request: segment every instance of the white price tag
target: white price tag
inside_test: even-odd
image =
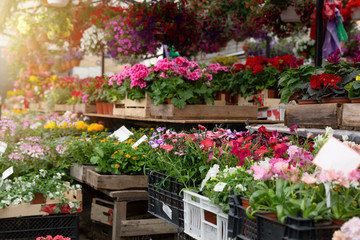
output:
[[[7,143],[0,141],[0,156],[6,151],[7,147]]]
[[[141,137],[138,141],[133,144],[132,148],[138,147],[140,144],[148,139],[146,135],[145,135]]]
[[[167,205],[163,203],[163,207],[162,208],[166,215],[172,220],[172,210]]]
[[[120,142],[122,142],[126,140],[132,135],[134,134],[130,131],[124,126],[123,126],[117,130],[112,134],[109,136],[113,136],[117,137]]]
[[[357,169],[360,165],[360,154],[353,149],[336,139],[336,138],[332,137],[324,144],[316,156],[313,161],[314,164],[323,170],[330,170],[334,169],[337,171],[342,171],[346,176],[352,171]]]
[[[9,168],[3,172],[2,177],[1,179],[4,180],[12,174],[13,174],[13,167],[11,167]]]

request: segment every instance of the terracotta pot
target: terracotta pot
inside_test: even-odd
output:
[[[206,221],[215,224],[213,225],[217,225],[217,215],[211,212],[205,211],[204,212],[204,217]]]
[[[336,219],[334,218],[332,223],[334,224],[332,225],[337,225],[342,226],[346,221],[340,219]]]
[[[221,91],[217,91],[216,94],[216,100],[221,100],[222,94],[222,92]]]
[[[30,203],[31,204],[41,204],[46,203],[46,199],[44,195],[41,193],[35,193],[35,195],[33,199]]]
[[[267,89],[268,93],[268,98],[278,98],[278,91],[274,89]]]
[[[351,100],[350,98],[351,103],[360,103],[360,98],[352,98]]]
[[[38,68],[40,72],[50,71],[50,65],[46,64],[42,64],[44,65],[39,65]]]
[[[242,202],[242,206],[246,208],[250,206],[249,199],[241,197]]]
[[[113,115],[113,111],[114,105],[113,103],[104,103],[104,108],[106,108],[106,114],[111,115]]]
[[[341,104],[346,103],[350,103],[350,100],[346,97],[344,98],[324,98],[322,99],[322,103],[339,103]]]
[[[73,59],[72,61],[71,59],[71,63],[72,67],[79,66],[80,64],[80,60],[77,59]]]
[[[261,215],[274,219],[274,220],[278,221],[278,217],[277,214],[269,212],[267,213],[261,213]]]
[[[231,92],[227,91],[226,93],[225,91],[225,98],[226,104],[231,105],[239,104],[238,103],[238,96],[240,95],[236,94],[233,94],[235,95],[231,96]]]
[[[301,105],[312,104],[318,104],[318,101],[316,100],[306,99],[308,100],[297,100],[297,104]]]
[[[171,100],[173,99],[168,98],[167,100],[167,104],[171,104]]]
[[[100,114],[104,114],[103,102],[102,104],[102,102],[98,102],[96,103],[97,113]]]
[[[71,63],[72,62],[69,61],[65,62],[65,65],[67,69],[71,69],[72,67]]]

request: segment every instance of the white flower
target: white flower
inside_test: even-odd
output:
[[[216,177],[216,176],[219,171],[219,165],[217,164],[213,164],[215,165],[211,168],[209,170],[206,176],[203,180],[201,184],[200,190],[201,192],[207,182],[211,177]]]
[[[326,127],[325,131],[326,130],[325,136],[328,136],[328,138],[332,137],[334,132],[334,130],[330,127]]]
[[[214,187],[214,191],[217,192],[222,192],[224,189],[226,185],[226,183],[222,182],[217,183]]]
[[[22,201],[20,198],[15,198],[17,199],[13,200],[13,205],[15,205],[15,206],[20,204]]]
[[[50,192],[48,195],[50,198],[50,199],[54,199],[54,197],[53,193]]]
[[[31,183],[27,183],[26,186],[27,187],[29,188],[33,185]]]
[[[76,189],[80,189],[81,187],[81,185],[77,184],[75,186]]]
[[[10,205],[10,200],[1,200],[1,203],[8,205]]]
[[[5,188],[7,190],[5,191],[10,191],[12,187],[11,186],[10,184],[7,184]]]
[[[68,204],[70,208],[73,208],[74,207],[74,203],[73,202],[69,202],[69,204]]]
[[[342,140],[345,141],[343,142],[348,141],[349,137],[347,135],[343,135],[342,138]]]
[[[240,190],[244,192],[245,191],[248,189],[241,184],[238,184],[238,186],[237,184],[235,188],[239,188]]]

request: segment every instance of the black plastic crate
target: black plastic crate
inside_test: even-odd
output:
[[[40,216],[36,216],[16,218],[8,218],[0,219],[0,239],[15,240],[19,239],[24,240],[33,240],[39,237],[45,237],[49,235],[53,236],[60,235],[71,238],[73,240],[78,240],[78,232],[79,218],[78,214],[60,214],[58,215]]]
[[[257,216],[258,222],[259,236],[259,240],[287,239],[306,240],[331,240],[334,232],[342,226],[327,224],[329,225],[315,225],[315,223],[312,219],[308,219],[300,217],[295,217],[291,216],[287,217],[285,224],[281,224],[278,220],[259,214]]]
[[[228,237],[233,238],[237,237],[246,240],[268,240],[281,239],[285,240],[289,239],[304,240],[331,240],[333,233],[341,227],[336,225],[316,226],[313,220],[300,217],[295,217],[289,216],[286,220],[285,224],[280,223],[277,219],[271,218],[263,214],[256,214],[256,219],[250,219],[246,214],[246,208],[242,206],[241,195],[231,195],[229,198],[229,207],[230,205],[228,224]]]
[[[256,219],[250,219],[246,214],[246,208],[242,206],[241,195],[229,195],[229,204],[230,208],[228,214],[228,238],[234,238],[238,236],[240,239],[253,240],[257,240],[258,236],[258,224]]]
[[[181,191],[185,186],[179,182],[174,178],[158,172],[147,169],[148,181],[148,212],[161,219],[175,226],[181,230],[185,229],[184,228],[184,212],[183,195]]]

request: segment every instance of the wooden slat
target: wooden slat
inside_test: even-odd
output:
[[[150,116],[160,118],[183,119],[245,119],[257,119],[257,114],[258,110],[256,106],[233,106],[229,105],[223,106],[196,105],[188,105],[183,109],[179,109],[170,104],[167,105],[163,104],[158,106],[150,106]]]
[[[285,125],[289,127],[295,124],[301,127],[320,127],[322,128],[328,126],[334,128],[338,128],[340,124],[341,111],[341,107],[336,103],[330,103],[328,104],[319,104],[297,105],[289,105],[286,107],[285,118]]]
[[[114,203],[101,200],[101,199],[94,198],[93,201],[93,203],[91,205],[91,212],[90,219],[96,221],[103,223],[107,225],[111,226],[109,219],[110,220],[109,210],[114,208],[111,208],[104,206],[98,204],[97,201],[102,201],[107,203],[105,204],[109,204],[113,205]]]
[[[103,175],[98,173],[91,169],[88,169],[86,173],[86,183],[96,189],[118,190],[131,189],[147,189],[148,185],[148,180],[147,176],[141,175]]]
[[[358,130],[360,130],[360,104],[356,103],[353,103],[349,104],[343,104],[342,113],[341,129]]]
[[[41,211],[41,208],[42,204],[34,204],[27,203],[15,206],[10,206],[6,208],[0,209],[0,219],[4,218],[21,217],[28,216],[49,215],[48,213],[44,212]],[[70,199],[68,200],[72,202],[75,201],[82,201],[82,193],[81,189],[77,189],[79,190],[70,190],[69,193],[65,193],[65,198]],[[62,202],[57,200],[52,200],[48,197],[46,201],[46,204],[58,203]]]
[[[118,201],[134,201],[147,200],[148,196],[148,192],[145,190],[131,190],[113,191],[103,190],[104,193],[112,198],[116,199]]]
[[[123,220],[122,223],[121,231],[120,232],[121,236],[132,236],[149,235],[158,234],[177,233],[180,231],[175,227],[171,225],[160,219],[143,219],[141,220]]]
[[[123,220],[127,219],[126,218],[127,210],[127,202],[116,202],[115,200],[114,205],[113,226],[112,236],[112,240],[120,240],[122,235],[123,227]]]

